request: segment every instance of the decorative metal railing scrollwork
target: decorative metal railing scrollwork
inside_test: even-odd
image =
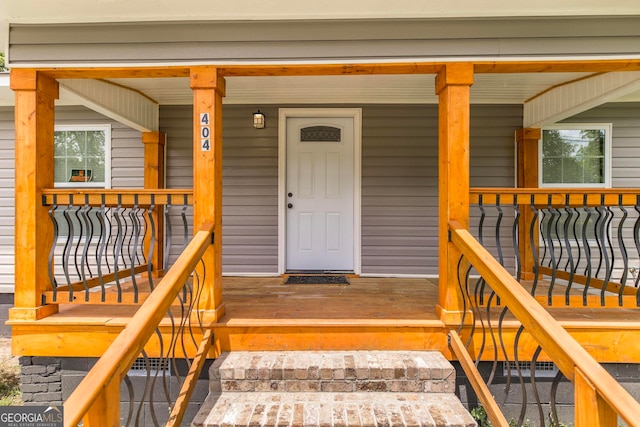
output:
[[[192,393],[205,362],[213,339],[212,330],[203,322],[200,302],[203,289],[211,282],[201,257],[212,243],[213,224],[205,224],[193,237],[172,266],[129,320],[124,328],[65,402],[65,426],[72,427],[83,421],[85,425],[106,426],[120,425],[129,426],[148,425],[173,427],[181,425]],[[130,369],[136,361],[142,361],[142,376],[132,378]],[[121,401],[128,402],[127,411],[120,413]],[[122,389],[127,391],[121,394],[121,383],[125,385]]]
[[[192,190],[78,190],[57,189],[44,191],[43,203],[48,209],[53,228],[53,235],[48,258],[48,273],[51,290],[44,293],[45,303],[120,303],[137,304],[142,302],[154,288],[154,282],[172,263],[189,241],[192,234],[190,229],[192,197]]]
[[[502,265],[541,303],[548,306],[617,307],[640,307],[640,294],[638,290],[640,282],[640,189],[573,190],[559,189],[475,189],[471,190],[471,227],[472,232]]]
[[[460,362],[494,426],[554,426],[563,425],[617,427],[622,420],[631,426],[640,426],[640,405],[553,317],[500,263],[469,231],[456,222],[449,222],[450,240],[462,253],[458,265],[458,282],[463,304],[459,329],[450,332],[450,347]],[[559,371],[550,377],[541,375],[538,366],[540,361],[553,362]],[[559,412],[559,398],[575,412]],[[487,363],[491,366],[481,374],[478,368],[480,363]],[[520,358],[520,352],[534,355],[526,360]]]

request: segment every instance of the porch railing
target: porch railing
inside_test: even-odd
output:
[[[535,371],[538,358],[548,357],[556,364],[560,371],[574,386],[575,426],[617,427],[619,417],[630,426],[640,426],[640,404],[582,347],[558,323],[518,282],[470,232],[457,223],[449,222],[450,239],[462,253],[458,270],[458,279],[465,304],[464,313],[459,329],[451,332],[451,345],[460,360],[485,407],[494,426],[507,426],[506,418],[502,416],[488,387],[495,379],[498,360],[514,361],[518,377],[512,381],[520,383],[523,405],[515,425],[524,426],[527,406],[527,390],[536,399],[540,420],[538,425],[560,425],[555,405],[561,374],[554,378],[550,391],[551,412],[549,424],[545,424],[546,417],[543,411]],[[533,350],[532,371],[529,387],[526,387],[518,354],[519,347]],[[493,368],[485,381],[475,368],[489,351],[493,352]],[[505,399],[509,392],[512,380],[509,375],[504,390]],[[518,330],[515,334],[504,333],[510,326]],[[476,280],[471,274],[473,268],[481,277]],[[487,296],[484,303],[480,304],[480,294]],[[471,354],[475,356],[475,363],[470,362]]]
[[[46,303],[123,303],[136,304],[142,302],[154,288],[154,279],[162,275],[163,270],[170,267],[176,257],[184,248],[192,235],[190,228],[192,197],[192,190],[76,190],[57,189],[44,191],[43,204],[48,207],[54,233],[49,253],[48,268],[51,290],[44,295]]]
[[[471,190],[472,218],[471,231],[492,254],[541,304],[551,306],[640,307],[638,287],[640,283],[640,189],[569,190],[565,189],[484,189],[476,188]]]
[[[201,258],[212,241],[213,225],[209,224],[203,227],[194,237],[170,269],[139,308],[130,321],[67,400],[64,404],[66,427],[76,426],[82,421],[87,426],[140,425],[147,405],[154,425],[176,426],[180,424],[196,381],[205,362],[211,343],[211,330],[201,324],[197,309],[199,297],[206,274],[207,268],[196,268],[201,262]],[[127,372],[141,354],[147,368],[142,398],[133,396],[134,389]],[[189,368],[185,377],[177,379],[182,383],[179,393],[171,392],[167,372],[181,355]],[[120,393],[122,380],[126,384],[129,395],[129,411],[123,423],[120,418]],[[149,345],[157,349],[161,357],[152,370],[149,358],[145,349]],[[164,403],[171,410],[163,417],[156,413],[154,403]],[[165,342],[163,337],[164,328],[170,328],[170,342]],[[163,390],[160,397],[154,395],[157,389]],[[177,299],[180,304],[179,310],[174,306]],[[190,359],[188,355],[196,352],[195,358]],[[161,383],[163,387],[153,387]],[[195,338],[201,336],[200,342]]]

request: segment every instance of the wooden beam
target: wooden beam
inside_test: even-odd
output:
[[[540,61],[480,61],[475,63],[474,69],[475,73],[526,73],[549,72],[585,72],[600,73],[618,71],[636,71],[640,70],[640,59],[632,59],[630,60],[562,60]]]
[[[218,66],[217,69],[222,76],[293,76],[340,75],[399,74],[437,74],[442,67],[453,64],[473,67],[475,73],[526,73],[549,72],[585,72],[600,73],[618,71],[640,71],[640,58],[629,60],[584,60],[574,61],[562,60],[540,61],[503,61],[451,62],[440,62],[424,61],[385,63],[295,64],[249,65],[232,65]],[[91,67],[42,69],[39,71],[57,79],[88,78],[154,78],[189,77],[191,68],[182,66],[169,66],[165,67]]]
[[[189,77],[190,68],[182,66],[150,67],[133,67],[88,67],[39,69],[40,72],[56,79],[93,78],[91,79],[114,78],[161,78],[184,77]]]
[[[439,256],[439,303],[437,309],[441,320],[447,324],[459,324],[463,309],[463,301],[458,285],[457,269],[461,253],[455,245],[448,240],[449,221],[454,220],[467,227],[469,223],[469,153],[470,109],[470,87],[473,83],[473,67],[468,64],[448,64],[441,69],[436,78],[436,92],[439,97]]]
[[[142,134],[142,140],[144,147],[144,189],[164,189],[165,185],[165,164],[164,166],[165,152],[166,134],[159,132],[146,132]],[[155,228],[145,235],[145,254],[148,254],[153,240],[153,247],[150,260],[154,274],[157,277],[164,268],[163,262],[164,256],[164,218],[162,205],[157,205],[151,215]]]
[[[517,188],[538,188],[538,143],[542,131],[538,128],[524,128],[516,130],[517,160]],[[530,234],[530,227],[534,217],[534,213],[524,204],[519,207],[521,213],[518,232],[520,257],[522,264],[522,279],[527,280],[533,279],[534,275],[534,259],[533,252],[539,245],[539,234],[535,232],[531,243]]]
[[[59,189],[46,189],[42,191],[44,198],[43,203],[50,205],[56,204],[61,205],[66,205],[70,204],[78,206],[83,206],[86,204],[90,206],[101,206],[104,202],[105,206],[116,207],[118,206],[127,207],[135,206],[136,202],[138,207],[148,207],[152,202],[156,204],[170,204],[174,206],[193,204],[193,189],[187,189],[80,189]]]
[[[222,100],[226,92],[225,79],[216,67],[193,67],[191,71],[191,85],[194,95],[193,125],[194,181],[193,185],[194,205],[194,230],[199,230],[204,223],[214,223],[213,243],[204,254],[203,263],[206,268],[206,275],[199,271],[202,289],[199,309],[205,322],[214,322],[224,315],[224,306],[222,302],[222,109]],[[202,263],[198,268],[202,270]]]
[[[53,237],[53,227],[48,215],[48,209],[42,205],[42,189],[53,187],[54,177],[54,151],[53,147],[54,129],[54,102],[58,95],[58,82],[33,70],[14,69],[11,73],[11,87],[15,92],[15,156],[16,160],[15,195],[15,307],[10,310],[10,319],[37,319],[56,312],[56,306],[42,306],[41,296],[44,291],[51,289],[48,274],[48,257]]]
[[[583,188],[548,188],[534,189],[528,188],[524,189],[514,188],[470,188],[470,203],[479,204],[481,194],[484,205],[495,205],[498,200],[502,206],[525,203],[529,206],[533,203],[537,208],[542,209],[552,207],[560,208],[569,207],[630,206],[635,206],[640,196],[640,191],[636,188],[591,189]]]

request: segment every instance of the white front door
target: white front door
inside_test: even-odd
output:
[[[354,117],[287,117],[286,122],[286,156],[287,160],[285,193],[286,213],[286,270],[354,271]]]

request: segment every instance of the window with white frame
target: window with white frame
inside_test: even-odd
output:
[[[611,187],[611,124],[559,124],[553,126],[549,126],[542,129],[542,139],[540,145],[540,187]]]
[[[56,126],[54,134],[54,181],[56,187],[83,187],[110,188],[110,169],[111,125],[65,125],[63,126]]]
[[[110,188],[111,182],[111,125],[59,125],[54,128],[54,186],[58,188]],[[59,245],[66,241],[70,228],[67,221],[71,221],[76,238],[84,225],[76,215],[65,216],[63,211],[59,210],[55,212],[60,240]],[[92,211],[89,216],[93,224],[99,224],[96,212]],[[92,231],[93,235],[98,235],[100,231],[99,227],[94,227]]]
[[[611,142],[612,124],[558,124],[542,128],[542,139],[540,145],[540,187],[606,188],[611,186]],[[595,222],[592,214],[590,220],[586,222],[590,216],[589,212],[582,208],[576,208],[571,215],[565,210],[548,211],[544,210],[541,222],[541,231],[544,238],[548,234],[554,239],[564,239],[565,229],[569,229],[569,237],[573,239],[578,238],[594,239],[595,233]]]

